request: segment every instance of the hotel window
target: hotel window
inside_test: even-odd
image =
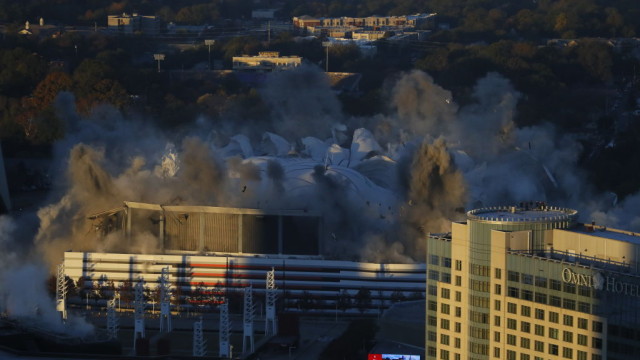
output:
[[[495,291],[494,289],[495,294],[500,295],[501,295],[501,285],[499,284],[495,284]]]
[[[517,305],[514,303],[512,303],[508,302],[507,307],[507,311],[508,313],[517,314]]]
[[[440,343],[444,345],[449,345],[449,335],[441,334],[440,339]]]
[[[442,329],[449,330],[450,325],[449,320],[445,319],[441,319],[441,326],[440,326]]]
[[[550,279],[549,281],[550,287],[553,291],[554,290],[560,291],[561,289],[561,282],[558,280]]]
[[[499,300],[494,300],[494,310],[500,311],[501,309],[501,301]]]
[[[574,294],[576,293],[576,285],[571,283],[564,283],[564,292]]]
[[[447,257],[443,257],[442,260],[442,266],[447,268],[451,268],[451,258]]]
[[[449,360],[449,351],[447,350],[441,349],[440,352],[440,359],[443,360]]]
[[[569,315],[563,315],[563,324],[567,326],[573,326],[573,316]]]
[[[439,272],[434,270],[429,270],[429,279],[432,280],[438,281],[439,279]]]
[[[435,347],[431,347],[431,346],[427,348],[427,350],[428,356],[433,357],[435,357],[437,353],[437,349]]]
[[[450,284],[451,282],[451,274],[446,272],[442,272],[442,274],[441,281],[445,283]]]
[[[578,311],[581,312],[586,313],[590,313],[591,308],[589,303],[582,302],[578,302]]]
[[[577,360],[587,360],[587,353],[584,351],[578,350],[577,353]]]
[[[500,358],[500,348],[498,347],[494,347],[494,357],[496,358]]]
[[[433,296],[437,296],[437,286],[433,285],[429,285],[428,288],[428,294]]]
[[[592,329],[594,332],[598,332],[601,333],[603,329],[603,325],[602,322],[597,321],[593,321],[592,324]]]
[[[538,276],[536,276],[535,279],[535,285],[538,287],[546,288],[547,286],[547,278]]]
[[[578,334],[577,337],[577,343],[578,345],[587,346],[588,344],[588,338],[586,335]]]
[[[459,353],[455,353],[454,355],[454,359],[457,360],[461,360],[461,355]]]
[[[527,349],[530,349],[530,339],[525,337],[521,337],[521,340],[520,347]]]
[[[445,299],[449,299],[450,297],[450,290],[445,288],[442,288],[441,291],[441,297]]]
[[[555,323],[559,323],[559,314],[556,312],[549,312],[549,321]]]
[[[547,302],[547,295],[543,293],[535,293],[535,302],[543,304],[546,304]]]
[[[519,289],[514,287],[508,287],[508,296],[510,297],[519,298]]]
[[[538,341],[534,341],[534,347],[535,351],[542,352],[544,352],[544,342]]]
[[[507,344],[510,345],[516,345],[516,339],[517,339],[515,335],[507,334]]]
[[[572,359],[573,355],[573,350],[571,348],[563,347],[563,357],[568,359]]]
[[[602,339],[600,338],[594,338],[596,337],[592,338],[592,347],[598,349],[602,349]]]
[[[501,333],[497,331],[495,331],[494,334],[494,341],[496,342],[500,342],[500,335]]]
[[[539,336],[544,336],[544,326],[542,325],[535,325],[535,334]]]
[[[563,298],[563,307],[564,309],[575,310],[576,308],[576,304],[575,300]]]
[[[522,274],[522,283],[525,284],[532,285],[533,283],[533,276],[529,274]]]
[[[558,355],[558,345],[553,344],[549,344],[548,346],[549,350],[549,354],[554,355]]]
[[[461,317],[461,307],[455,307],[455,316],[457,317]]]
[[[557,296],[550,296],[549,306],[550,305],[557,307],[560,307],[561,305],[561,298]]]
[[[508,279],[509,281],[518,282],[520,281],[520,275],[518,272],[512,271],[508,271]]]
[[[437,333],[432,331],[428,331],[428,341],[434,342],[437,341]]]
[[[459,275],[455,276],[455,285],[457,286],[461,286],[462,281],[461,280],[461,276],[457,276]]]
[[[571,343],[573,342],[573,333],[569,331],[563,331],[563,341]]]
[[[456,291],[455,294],[455,301],[460,302],[461,300],[461,293],[460,291]]]
[[[521,308],[521,315],[524,316],[529,317],[531,316],[530,312],[531,308],[528,306],[522,305]]]
[[[437,318],[434,316],[428,316],[428,325],[433,326],[437,326]]]
[[[578,294],[582,296],[589,297],[591,296],[591,289],[590,287],[581,285],[581,286],[578,287]]]
[[[587,330],[588,328],[588,320],[583,318],[578,318],[577,324],[578,328]]]
[[[501,321],[499,320],[501,320],[500,316],[494,316],[494,326],[502,326],[500,325]]]
[[[459,271],[463,270],[462,269],[462,261],[460,260],[456,260],[455,263],[455,269]]]
[[[525,353],[521,353],[520,356],[520,360],[530,360],[530,355]]]
[[[557,340],[559,335],[559,330],[554,328],[549,328],[549,338]]]
[[[592,354],[592,360],[602,360],[602,356],[599,354]]]
[[[521,322],[521,331],[523,332],[530,333],[530,323],[528,322],[523,322],[525,321]]]
[[[428,301],[428,309],[431,311],[437,311],[437,303],[434,301]]]
[[[450,312],[450,308],[449,304],[447,304],[441,303],[441,313],[446,314],[448,315]]]
[[[495,278],[497,279],[501,279],[501,269],[499,268],[495,268]]]
[[[459,338],[454,338],[454,347],[456,348],[460,348],[461,346],[461,339]]]
[[[517,328],[517,321],[514,319],[507,319],[507,328],[509,329],[516,330]]]
[[[511,350],[507,350],[507,354],[506,359],[509,360],[516,360],[516,352]]]
[[[455,331],[456,333],[460,333],[461,331],[461,323],[457,322],[455,324]]]
[[[540,320],[544,320],[545,318],[545,311],[542,309],[537,309],[536,307],[535,312],[535,318]]]
[[[533,293],[531,290],[527,290],[523,289],[521,292],[521,299],[531,301],[533,300]]]

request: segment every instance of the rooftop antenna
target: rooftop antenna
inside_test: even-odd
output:
[[[203,336],[203,320],[201,315],[200,320],[193,324],[193,346],[192,355],[195,357],[202,357],[206,355],[206,342]]]
[[[56,290],[56,310],[61,313],[61,315],[63,322],[67,320],[66,299],[67,287],[64,267],[64,263],[58,265],[57,269]]]
[[[146,304],[144,298],[144,290],[143,279],[139,278],[135,286],[134,291],[134,352],[136,348],[136,340],[140,338],[140,339],[145,338],[145,331],[144,310]]]
[[[252,284],[244,288],[243,327],[243,354],[246,354],[248,350],[252,354],[255,350],[254,343],[253,324],[255,312],[255,309],[252,298]]]
[[[265,314],[266,312],[265,327],[265,335],[274,335],[277,333],[276,314],[276,307],[277,291],[275,285],[275,271],[273,267],[271,271],[267,272],[266,279],[266,300],[265,298],[266,307]]]
[[[225,298],[223,303],[220,306],[219,331],[219,357],[224,358],[232,358],[230,343],[230,326],[229,315],[228,300]]]
[[[172,325],[170,307],[170,300],[169,277],[169,267],[163,267],[161,272],[159,288],[160,294],[160,307],[161,311],[160,316],[160,332],[166,331],[167,332],[172,332]]]
[[[119,326],[115,308],[116,308],[116,302],[117,296],[114,296],[113,298],[107,301],[107,332],[110,339],[116,339],[118,334],[118,330]]]

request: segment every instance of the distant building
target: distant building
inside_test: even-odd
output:
[[[319,28],[352,27],[366,29],[377,30],[382,27],[393,28],[397,29],[402,28],[410,28],[434,26],[436,13],[430,14],[421,14],[397,16],[383,16],[357,17],[323,18],[317,18],[305,15],[298,17],[293,17],[293,22],[294,28],[301,30],[308,30],[310,27]]]
[[[266,72],[279,71],[291,69],[300,66],[302,63],[302,58],[298,56],[293,56],[281,57],[279,52],[260,52],[258,56],[243,56],[233,57],[232,61],[233,63],[232,68],[236,71],[243,71]]]
[[[109,15],[107,24],[109,30],[115,31],[121,33],[130,35],[138,32],[147,35],[160,35],[161,25],[160,19],[155,16],[150,16],[140,15],[136,13],[130,14],[124,13],[121,15]]]
[[[378,40],[383,38],[389,34],[389,32],[384,31],[364,30],[360,30],[352,33],[352,39],[355,40],[362,40],[373,41]]]

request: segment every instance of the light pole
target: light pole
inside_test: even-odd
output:
[[[209,70],[212,70],[211,61],[211,46],[215,44],[215,40],[209,39],[205,39],[204,42],[207,47],[208,45],[208,66]]]
[[[160,62],[165,60],[165,54],[154,54],[154,59],[157,60],[158,64],[158,72],[161,72]]]
[[[328,72],[329,51],[329,49],[330,45],[331,47],[331,42],[327,41],[323,42],[322,41],[322,46],[326,48],[326,55],[325,68],[325,72]]]

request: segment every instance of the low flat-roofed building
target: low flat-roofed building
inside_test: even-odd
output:
[[[279,52],[261,52],[256,56],[238,56],[232,58],[232,67],[234,71],[243,71],[266,72],[279,71],[291,69],[300,66],[302,63],[302,58],[298,56],[289,56],[283,57],[279,55]]]
[[[107,19],[107,24],[109,29],[121,33],[130,35],[139,32],[146,35],[160,35],[161,25],[160,19],[155,16],[141,15],[136,13],[130,14],[124,13],[120,15],[109,15]]]
[[[426,350],[428,359],[459,358],[490,359],[544,359],[559,358],[584,360],[617,359],[636,359],[640,347],[640,234],[592,225],[578,224],[576,210],[547,206],[543,203],[523,203],[518,206],[486,208],[468,211],[466,222],[453,222],[451,233],[429,236],[427,244]]]

